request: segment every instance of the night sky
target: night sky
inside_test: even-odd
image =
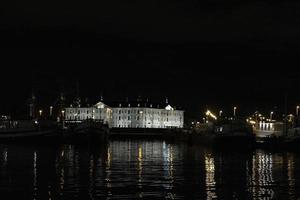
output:
[[[76,82],[79,82],[81,96],[89,98],[91,102],[96,102],[102,94],[107,101],[134,99],[139,95],[154,101],[163,101],[167,96],[171,103],[183,107],[186,111],[188,117],[198,118],[206,108],[221,109],[230,114],[233,106],[237,105],[241,113],[253,112],[257,110],[268,112],[276,106],[280,108],[284,106],[284,94],[288,93],[288,101],[291,113],[300,101],[299,88],[300,19],[299,11],[300,3],[292,0],[283,1],[271,0],[238,1],[234,0],[163,0],[141,1],[129,0],[125,1],[115,0],[57,1],[13,0],[0,3],[0,11],[1,81],[1,96],[0,113],[21,113],[26,111],[26,100],[34,88],[37,97],[43,105],[52,105],[62,89],[70,100],[75,94]]]

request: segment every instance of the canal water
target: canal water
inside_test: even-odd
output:
[[[258,149],[241,151],[237,148],[233,150],[227,150],[207,148],[200,146],[191,146],[186,144],[170,143],[160,140],[113,140],[106,144],[90,145],[15,145],[0,145],[0,199],[52,199],[65,199],[69,200],[84,199],[90,200],[95,199],[286,199],[298,199],[300,195],[300,153],[283,151],[273,152]]]

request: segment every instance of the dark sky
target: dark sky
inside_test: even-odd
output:
[[[275,106],[282,107],[284,93],[288,92],[290,109],[300,102],[299,91],[299,74],[297,69],[299,65],[300,27],[299,2],[291,0],[284,1],[270,0],[239,1],[235,0],[176,0],[128,1],[114,0],[56,1],[12,0],[0,3],[0,30],[2,93],[0,113],[22,111],[32,88],[36,91],[38,97],[44,105],[52,104],[62,88],[70,99],[75,93],[76,82],[79,81],[81,95],[95,101],[103,93],[106,99],[112,101],[127,98],[134,98],[139,95],[158,101],[168,96],[171,102],[185,108],[189,116],[198,117],[206,107],[231,111],[231,106],[238,105],[242,113],[259,109],[267,112]]]

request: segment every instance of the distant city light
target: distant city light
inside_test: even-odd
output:
[[[249,123],[253,125],[257,123],[253,120],[249,120]]]
[[[53,108],[53,106],[50,106],[50,116],[52,116]]]
[[[274,112],[272,110],[270,113],[270,121],[272,121],[272,117]]]
[[[233,114],[234,118],[236,117],[236,113],[237,107],[235,105]]]
[[[216,120],[217,120],[217,117],[209,110],[207,110],[206,115],[207,116],[209,116]]]

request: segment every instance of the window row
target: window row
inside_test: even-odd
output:
[[[77,110],[77,112],[75,111],[70,110],[68,111],[67,109],[67,114],[77,114],[75,113],[80,114],[84,114],[84,113],[88,114],[93,113],[98,113],[96,114],[100,113],[101,114],[102,113],[107,113],[105,112],[106,111],[102,112],[102,110],[97,109],[95,110]]]

